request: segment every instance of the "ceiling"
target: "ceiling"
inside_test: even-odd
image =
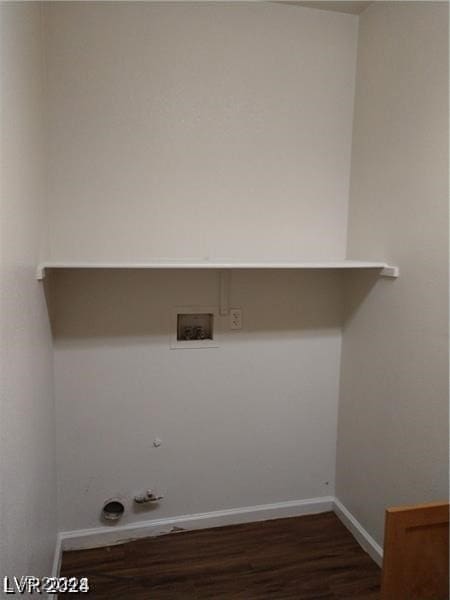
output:
[[[285,0],[285,2],[294,5],[302,6],[324,10],[354,14],[359,14],[365,10],[372,2],[368,1],[351,0],[349,1],[341,0],[335,1],[317,0],[309,1]]]

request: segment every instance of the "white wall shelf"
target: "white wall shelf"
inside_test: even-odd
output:
[[[82,262],[76,263],[66,262],[43,262],[38,265],[36,276],[38,280],[43,280],[47,269],[216,269],[220,270],[237,269],[371,269],[380,271],[380,276],[394,278],[399,277],[399,268],[382,262],[345,260],[337,261],[279,261],[275,262],[251,261],[236,261],[162,260],[157,260],[145,263],[92,263]]]

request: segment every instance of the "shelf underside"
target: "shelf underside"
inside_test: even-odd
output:
[[[383,262],[346,260],[336,261],[276,261],[272,262],[254,261],[206,261],[156,260],[151,262],[141,263],[94,263],[81,262],[77,263],[49,262],[42,262],[37,269],[37,280],[43,280],[47,269],[215,269],[219,270],[238,269],[372,269],[379,270],[381,276],[395,278],[399,275],[398,267],[389,265]]]

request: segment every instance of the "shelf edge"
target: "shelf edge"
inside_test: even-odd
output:
[[[342,260],[336,261],[284,262],[264,263],[250,262],[234,263],[225,261],[221,262],[179,262],[175,261],[171,262],[137,263],[122,264],[104,263],[39,263],[36,272],[36,278],[40,281],[45,278],[46,269],[58,268],[99,269],[137,269],[141,268],[154,269],[274,269],[380,269],[380,277],[399,278],[399,268],[382,262]]]

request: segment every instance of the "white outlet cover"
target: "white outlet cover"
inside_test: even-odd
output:
[[[234,330],[238,330],[242,329],[242,309],[238,308],[234,308],[230,309],[230,329]]]

